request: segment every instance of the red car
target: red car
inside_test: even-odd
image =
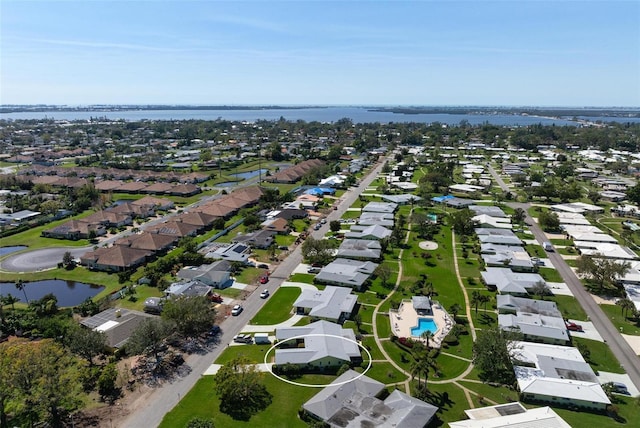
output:
[[[269,277],[265,275],[261,277],[260,277],[259,281],[261,284],[265,284],[269,281]]]
[[[567,330],[581,332],[583,331],[583,327],[580,325],[573,323],[566,323],[566,326]]]

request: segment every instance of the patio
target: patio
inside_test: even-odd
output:
[[[433,336],[429,341],[430,347],[439,348],[442,341],[452,329],[454,322],[452,318],[438,302],[434,301],[432,305],[432,315],[419,315],[414,308],[411,300],[403,300],[398,309],[389,311],[389,317],[393,334],[398,337],[404,337],[425,342],[425,339],[416,336],[412,336],[411,329],[418,326],[418,318],[432,318],[437,326],[437,330],[433,332]]]

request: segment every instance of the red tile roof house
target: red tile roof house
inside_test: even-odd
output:
[[[140,191],[143,193],[156,194],[163,194],[170,193],[172,188],[175,187],[171,184],[162,182],[159,182],[152,184]]]
[[[175,221],[171,221],[154,226],[152,227],[145,230],[151,233],[156,233],[175,236],[180,237],[189,236],[193,236],[197,235],[199,228],[196,226],[188,224]]]
[[[120,272],[135,268],[143,264],[155,255],[152,251],[129,248],[124,246],[115,246],[108,248],[100,248],[96,250],[85,253],[80,259],[82,265],[86,265],[89,269],[111,272]]]
[[[154,233],[146,232],[121,238],[114,242],[114,246],[117,245],[136,249],[152,251],[156,253],[163,253],[170,249],[179,239],[177,236]]]
[[[127,193],[139,193],[148,186],[147,184],[140,182],[133,181],[131,182],[124,183],[118,188],[113,190],[120,192]]]
[[[96,181],[95,184],[95,188],[99,191],[113,191],[113,190],[117,189],[123,185],[123,181],[111,180],[104,180],[102,181]]]
[[[176,196],[181,196],[183,197],[196,195],[202,191],[199,187],[193,184],[180,184],[175,186],[170,190],[170,194]]]
[[[164,198],[159,198],[150,196],[146,196],[136,201],[132,201],[131,204],[140,206],[145,205],[150,205],[154,206],[159,210],[166,211],[175,208],[174,202],[168,199]]]
[[[105,210],[107,211],[115,213],[128,215],[133,218],[147,218],[155,215],[155,207],[152,205],[135,205],[129,202],[126,202],[119,205],[111,207]]]
[[[290,233],[289,225],[287,220],[283,218],[277,218],[272,220],[268,220],[263,223],[263,230],[275,232],[282,235],[286,235]]]
[[[42,236],[51,238],[75,240],[82,239],[88,239],[92,231],[94,231],[96,236],[101,236],[106,233],[106,229],[103,225],[97,224],[91,224],[83,221],[75,220],[71,220],[51,229],[46,230],[42,232]]]
[[[203,173],[197,172],[193,172],[191,173],[185,174],[179,177],[179,181],[183,183],[201,183],[207,181],[210,177],[210,175]]]
[[[112,227],[116,227],[127,226],[133,224],[132,217],[128,215],[124,214],[117,213],[106,210],[102,210],[82,219],[85,222],[92,224],[100,224],[108,228]]]
[[[174,218],[176,219],[174,220],[184,223],[192,225],[197,226],[204,229],[210,229],[212,224],[219,217],[208,214],[201,212],[197,212],[192,212],[184,213]]]
[[[62,187],[75,188],[80,188],[90,183],[87,179],[74,177],[62,177],[55,183],[53,185]]]
[[[219,204],[217,200],[202,205],[198,207],[196,212],[200,212],[217,217],[226,218],[232,216],[236,210],[231,207]]]
[[[294,183],[301,179],[307,172],[313,168],[324,166],[324,162],[318,159],[309,159],[289,168],[282,170],[271,176],[265,178],[266,181],[277,183]]]

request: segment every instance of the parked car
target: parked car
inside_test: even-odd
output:
[[[257,268],[264,269],[269,269],[269,266],[267,264],[261,263],[263,264],[259,264],[258,263]]]
[[[319,223],[314,226],[314,230],[316,230],[316,231],[320,229],[322,225]]]
[[[627,387],[624,383],[618,382],[611,382],[612,386],[612,391],[616,393],[628,395],[630,395],[630,393],[627,388]]]
[[[269,281],[269,277],[266,275],[264,275],[260,277],[259,281],[261,284],[265,284]]]
[[[566,325],[567,330],[572,331],[582,332],[583,331],[583,327],[582,326],[571,322],[567,322]]]
[[[314,273],[319,273],[321,269],[317,267],[311,267],[307,269],[307,273],[316,274]]]
[[[320,223],[322,224],[326,224],[327,222],[328,221],[324,218],[322,219],[321,219]]]
[[[260,298],[267,299],[265,298],[269,297],[269,291],[266,289],[264,289],[260,294]]]
[[[320,263],[312,263],[311,267],[316,267],[320,268],[324,266]]]
[[[287,251],[289,250],[289,247],[284,245],[280,245],[282,246],[278,246],[279,251],[280,250]]]
[[[236,305],[232,308],[231,315],[233,316],[237,316],[243,311],[243,307],[240,305]]]
[[[235,336],[234,335],[233,341],[237,343],[251,343],[253,340],[252,336],[247,334],[239,334]]]
[[[214,294],[209,295],[209,300],[210,300],[215,303],[222,303],[223,301],[223,300],[222,296],[216,293],[212,293]]]
[[[222,332],[221,328],[217,325],[214,325],[207,333],[207,335],[212,337],[215,336],[216,336]]]

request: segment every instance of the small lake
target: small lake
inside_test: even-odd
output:
[[[213,187],[231,187],[236,186],[242,182],[240,181],[233,181],[229,182],[225,182],[214,184]]]
[[[240,173],[228,174],[230,175],[240,179],[249,179],[257,176],[261,173],[264,177],[268,170],[269,169],[259,169],[261,170],[257,170]]]
[[[27,248],[27,246],[10,246],[6,247],[0,247],[0,256],[2,256],[15,252],[20,251]]]
[[[50,293],[55,295],[58,300],[58,306],[63,307],[77,306],[87,299],[96,295],[104,289],[104,286],[92,285],[74,281],[56,280],[41,280],[43,281],[25,282],[24,290],[29,300],[32,301],[38,300]],[[18,290],[13,282],[2,282],[0,285],[0,294],[5,296],[10,294],[20,299],[21,302],[26,303],[23,291]]]

